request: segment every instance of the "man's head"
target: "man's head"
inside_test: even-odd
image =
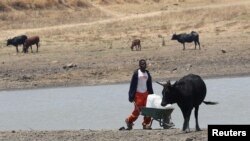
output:
[[[139,62],[139,66],[141,71],[144,72],[145,72],[147,66],[146,61],[147,60],[141,59]]]

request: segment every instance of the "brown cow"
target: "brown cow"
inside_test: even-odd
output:
[[[28,51],[29,46],[31,48],[31,52],[33,52],[32,47],[32,45],[36,44],[37,48],[37,52],[38,52],[39,42],[40,40],[38,36],[35,36],[27,38],[25,42],[24,43],[24,53],[27,53]]]
[[[141,47],[140,40],[138,39],[136,39],[132,41],[131,50],[132,52],[134,47],[136,48],[136,51],[141,51]]]

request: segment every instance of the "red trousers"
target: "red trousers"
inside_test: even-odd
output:
[[[142,93],[137,92],[135,95],[135,97],[134,101],[135,101],[134,105],[134,109],[131,115],[127,118],[129,123],[134,123],[132,122],[136,121],[140,114],[141,108],[146,106],[147,99],[148,95],[148,92]],[[150,124],[151,120],[151,117],[148,117],[144,116],[144,120],[142,124],[143,125],[145,126],[146,125]]]

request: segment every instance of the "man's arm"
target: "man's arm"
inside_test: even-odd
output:
[[[138,80],[138,71],[135,71],[133,75],[130,83],[130,87],[128,95],[129,95],[129,101],[132,102],[134,101],[134,97],[136,92]]]
[[[149,94],[153,94],[154,93],[152,85],[152,78],[148,70],[147,72],[148,74],[147,87]]]

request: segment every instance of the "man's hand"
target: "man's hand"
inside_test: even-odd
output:
[[[130,103],[134,102],[134,99],[133,98],[129,98],[129,102],[132,102]]]

